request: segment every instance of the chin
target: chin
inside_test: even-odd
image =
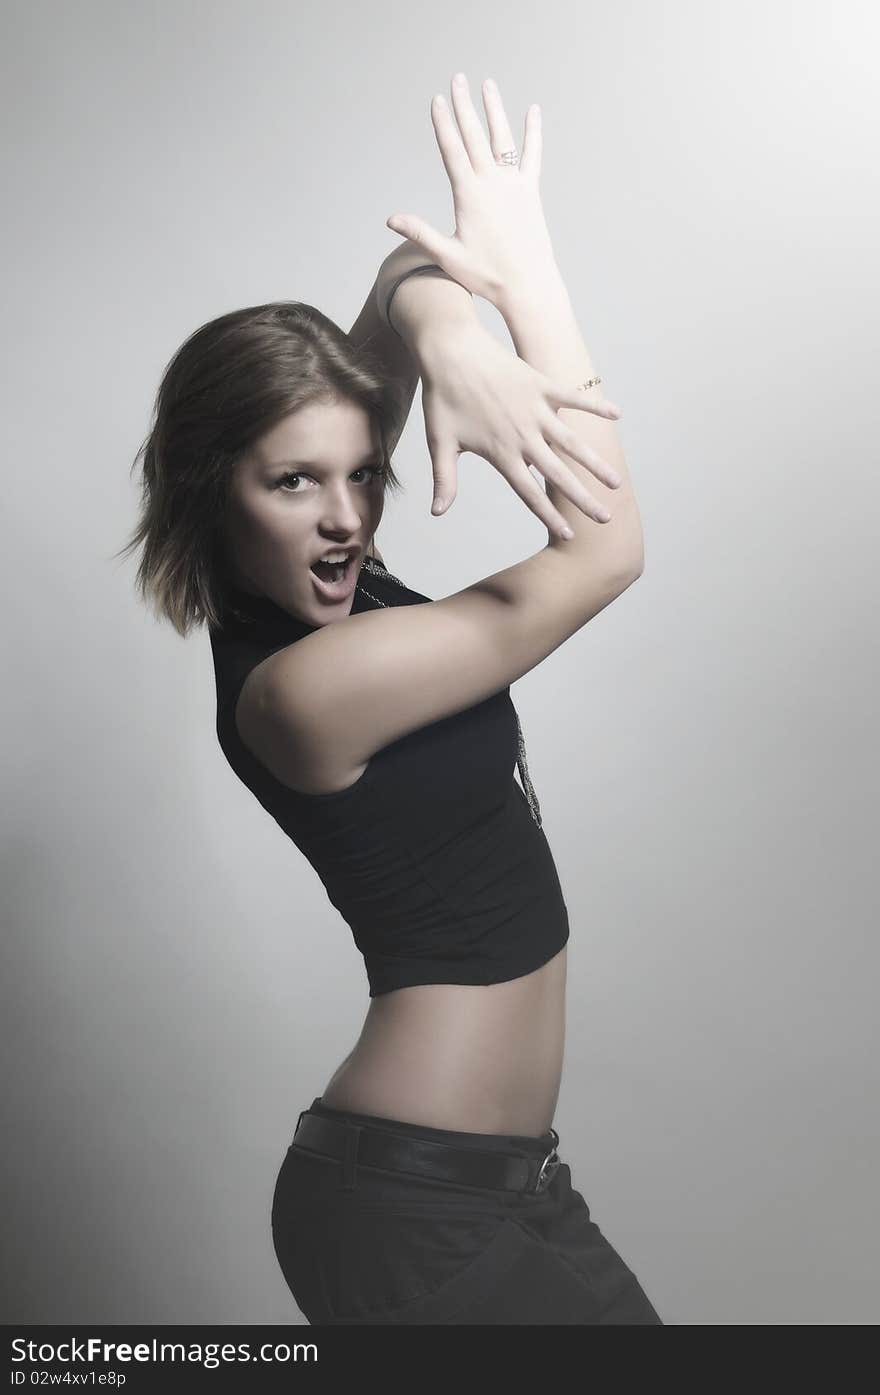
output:
[[[308,623],[322,627],[336,622],[350,615],[352,608],[354,597],[352,596],[334,606],[313,603],[309,605],[306,612]]]

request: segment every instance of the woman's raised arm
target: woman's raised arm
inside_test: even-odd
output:
[[[500,345],[477,323],[449,338],[442,323],[427,312],[426,294],[441,297],[451,289],[425,274],[405,279],[394,296],[394,321],[419,361],[428,444],[434,466],[434,513],[443,512],[457,495],[457,456],[466,449],[484,457],[500,472],[559,544],[575,537],[570,514],[557,506],[561,495],[579,512],[604,525],[612,518],[604,500],[588,489],[580,468],[614,491],[626,477],[590,442],[602,439],[620,459],[616,433],[591,421],[575,435],[556,415],[563,408],[613,421],[621,410],[582,385],[577,375],[587,354],[557,357],[554,376],[520,356],[504,362]],[[554,285],[554,304],[564,296],[540,200],[541,133],[539,108],[529,108],[520,163],[498,89],[488,80],[483,92],[490,130],[491,144],[470,99],[464,74],[457,74],[452,83],[453,113],[440,95],[431,104],[431,119],[453,196],[456,227],[450,238],[412,214],[393,214],[386,223],[409,240],[408,267],[432,262],[473,295],[482,295],[503,311],[515,296],[519,327],[531,304],[539,307],[544,286]],[[631,516],[613,530],[617,538],[628,532]],[[541,488],[530,467],[544,477],[548,488]],[[578,473],[560,460],[560,454],[574,461]]]

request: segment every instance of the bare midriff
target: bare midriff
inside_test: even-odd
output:
[[[564,1049],[567,945],[538,970],[507,982],[490,985],[427,984],[398,989],[372,998],[358,1042],[322,1091],[321,1101],[329,1107],[449,1130],[540,1136],[552,1126],[561,1080]]]

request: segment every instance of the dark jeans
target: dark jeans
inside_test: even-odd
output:
[[[531,1193],[462,1185],[358,1164],[347,1169],[342,1159],[323,1157],[291,1144],[277,1178],[271,1216],[273,1241],[282,1272],[303,1315],[312,1325],[365,1324],[663,1324],[634,1274],[600,1232],[582,1195],[572,1188],[570,1167],[562,1161],[543,1192]],[[328,1108],[317,1097],[308,1112],[363,1127],[384,1128],[409,1137],[544,1157],[548,1146],[545,1138],[450,1131]]]

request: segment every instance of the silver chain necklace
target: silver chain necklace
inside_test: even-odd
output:
[[[515,713],[517,726],[518,744],[517,766],[521,784],[525,794],[532,817],[540,828],[542,823],[539,802],[529,775],[524,738],[518,713]],[[364,557],[362,566],[369,571],[374,571],[379,576],[407,589],[404,583],[394,576],[374,557],[368,555]],[[387,604],[371,593],[366,588],[359,579],[358,586],[362,593],[378,605],[387,608]]]

